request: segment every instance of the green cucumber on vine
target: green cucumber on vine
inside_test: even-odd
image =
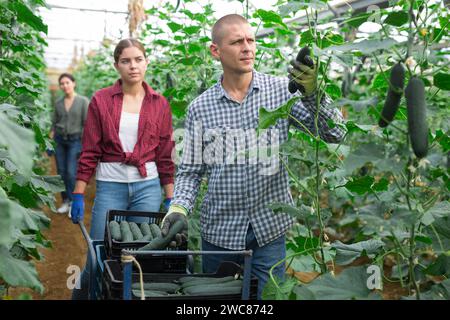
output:
[[[426,119],[426,112],[425,89],[423,81],[416,77],[411,78],[405,91],[405,94],[407,106],[408,130],[413,151],[417,158],[422,158],[426,156],[428,151],[428,127]]]
[[[379,120],[379,126],[383,128],[387,126],[394,118],[396,113],[398,110],[400,103],[404,86],[405,74],[405,70],[402,64],[399,61],[392,69],[390,75],[390,83],[384,106],[382,110],[380,119]]]

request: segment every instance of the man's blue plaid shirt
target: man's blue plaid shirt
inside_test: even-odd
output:
[[[263,107],[268,110],[276,109],[295,96],[288,92],[288,78],[276,77],[254,71],[253,78],[247,95],[241,103],[234,101],[222,87],[221,80],[198,97],[190,104],[185,123],[185,133],[182,159],[176,174],[174,198],[172,204],[180,205],[191,211],[194,205],[202,178],[207,176],[208,188],[201,207],[201,234],[204,240],[221,247],[236,250],[245,249],[245,241],[248,224],[251,223],[259,245],[262,246],[284,234],[294,221],[287,213],[275,213],[266,206],[274,202],[293,203],[289,188],[289,179],[286,169],[278,162],[272,163],[272,170],[268,164],[251,157],[257,146],[261,147],[261,141],[265,141],[269,147],[277,140],[279,145],[287,140],[290,124],[303,129],[293,118],[281,119],[265,134],[255,135],[258,125],[259,109]],[[329,127],[327,121],[331,118],[335,124],[344,121],[339,110],[327,108],[331,101],[325,94],[320,107],[318,126],[321,139],[330,142],[340,142],[346,131],[339,126]],[[311,132],[315,133],[314,116],[316,108],[316,95],[296,101],[291,110],[291,115],[308,128]],[[235,150],[231,154],[226,150]]]

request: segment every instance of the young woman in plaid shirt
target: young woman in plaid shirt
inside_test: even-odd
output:
[[[78,164],[77,179],[73,194],[71,217],[75,224],[84,219],[84,192],[89,181],[96,170],[96,194],[92,214],[90,234],[92,239],[103,239],[107,213],[109,209],[158,212],[162,201],[162,186],[165,194],[164,206],[168,207],[172,198],[175,166],[172,160],[172,152],[174,147],[171,109],[167,101],[162,95],[155,92],[143,79],[149,62],[146,57],[145,50],[141,43],[134,39],[120,40],[114,51],[114,65],[121,78],[112,86],[97,91],[90,102],[82,140],[82,150]],[[73,299],[87,299],[89,270],[87,265],[81,276],[80,289],[73,289]],[[134,218],[134,222],[144,222]]]

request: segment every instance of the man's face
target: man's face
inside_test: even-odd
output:
[[[213,43],[210,48],[213,56],[219,60],[220,60],[224,71],[230,71],[234,73],[241,74],[252,72],[254,64],[256,47],[255,38],[254,34],[249,24],[241,23],[237,23],[233,24],[223,25],[222,36],[220,42],[216,44]]]

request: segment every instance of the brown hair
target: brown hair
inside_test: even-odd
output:
[[[212,29],[212,35],[211,33],[212,43],[219,44],[220,44],[224,34],[223,33],[223,25],[228,24],[246,24],[250,23],[242,16],[237,14],[230,14],[222,17],[218,20],[217,20]]]
[[[75,82],[75,79],[73,75],[69,73],[63,73],[59,76],[58,81],[58,83],[60,83],[62,78],[67,78],[71,80],[73,82]]]
[[[125,48],[134,47],[139,48],[137,49],[141,50],[144,55],[146,58],[146,54],[145,49],[141,42],[133,38],[127,38],[129,39],[124,39],[120,41],[119,42],[116,46],[114,52],[114,60],[117,64],[119,59],[119,58]]]

